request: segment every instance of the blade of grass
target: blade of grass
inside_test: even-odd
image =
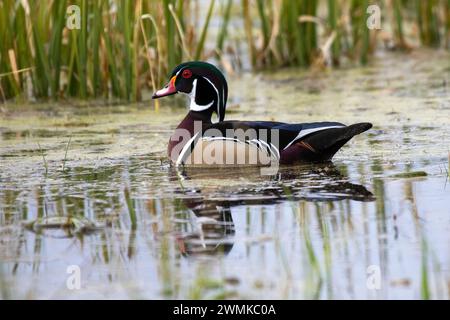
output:
[[[340,35],[340,31],[338,26],[339,12],[338,6],[336,6],[336,1],[334,0],[328,0],[328,22],[330,26],[331,32],[333,31],[337,32],[334,40],[332,44],[332,48],[331,50],[332,54],[332,58],[333,64],[339,65],[339,59],[341,54]]]
[[[169,68],[171,68],[175,67],[176,63],[175,42],[175,31],[174,22],[172,18],[171,19],[171,14],[169,8],[169,4],[173,3],[169,0],[165,0],[163,1],[164,13],[164,17],[166,24],[166,36],[167,58],[167,64]]]
[[[77,50],[78,48],[77,57],[77,63],[78,79],[80,94],[80,98],[85,99],[87,96],[87,74],[86,70],[87,62],[87,23],[88,13],[87,0],[81,0],[81,8],[80,6],[81,14],[81,30],[77,30],[78,39],[78,43]]]
[[[43,149],[41,147],[39,141],[38,144],[37,142],[38,146],[38,147],[43,159],[45,171],[45,177],[47,177],[48,173],[48,164],[46,159],[45,156]]]
[[[150,72],[152,86],[154,91],[158,88],[156,87],[157,79],[155,79],[154,69],[150,52],[149,42],[148,41],[143,22],[144,19],[149,19],[153,25],[155,31],[157,42],[156,40],[157,51],[158,53],[161,47],[161,40],[159,36],[158,37],[159,30],[158,32],[158,27],[154,19],[150,14],[146,14],[146,15],[141,16],[140,23],[142,33],[146,50],[146,56]],[[155,110],[159,112],[159,101],[157,98],[155,101],[154,99],[155,106]],[[155,60],[155,65],[157,62],[155,58]]]
[[[209,24],[212,14],[214,8],[215,0],[211,0],[210,3],[207,15],[202,29],[199,41],[197,45],[197,47],[195,55],[195,59],[198,60],[201,58],[201,55],[203,51],[207,33]]]
[[[430,293],[429,283],[428,278],[429,280],[428,267],[428,250],[426,241],[423,238],[421,248],[422,248],[421,269],[421,298],[424,300],[428,300],[431,298]]]
[[[191,54],[190,53],[186,45],[185,39],[185,35],[183,29],[183,28],[175,12],[172,4],[169,4],[168,8],[175,22],[179,35],[182,45],[183,52],[185,53],[186,57],[188,60],[192,60]]]
[[[248,48],[252,67],[256,67],[256,50],[253,38],[252,25],[252,18],[250,12],[250,5],[248,0],[242,0],[242,4],[244,20],[244,27],[247,40]]]
[[[223,16],[222,22],[217,40],[217,45],[216,45],[219,55],[222,53],[225,40],[227,36],[228,24],[229,24],[231,9],[233,1],[232,0],[228,0],[226,4],[225,10]]]
[[[52,33],[50,41],[49,55],[50,61],[50,66],[52,71],[51,88],[51,95],[55,98],[57,98],[59,91],[60,83],[61,61],[61,56],[62,34],[65,23],[65,12],[67,5],[65,0],[55,2],[53,10],[53,16],[55,21],[52,29]]]
[[[360,27],[362,30],[362,44],[360,57],[360,61],[362,65],[366,65],[368,62],[368,56],[370,48],[370,29],[367,27],[366,22],[365,16],[360,17]],[[368,0],[362,0],[360,4],[361,11],[363,9],[365,9],[361,12],[366,12],[365,10],[368,6],[369,5]]]
[[[141,99],[141,93],[140,91],[141,87],[139,81],[140,76],[139,59],[139,47],[140,49],[139,40],[139,27],[140,29],[139,21],[136,21],[133,25],[133,44],[132,49],[133,53],[132,58],[133,71],[132,96],[132,101],[137,101]],[[132,21],[139,18],[141,16],[142,4],[142,0],[137,0],[135,3],[134,13],[134,17]]]
[[[136,230],[137,224],[136,212],[134,206],[133,207],[133,202],[130,195],[128,188],[125,188],[124,192],[125,196],[126,205],[128,210],[129,215],[131,224],[131,228],[132,230]]]
[[[71,135],[69,138],[69,140],[67,144],[65,149],[65,153],[62,166],[62,170],[64,173],[65,169],[65,165],[67,160],[67,156],[69,147],[72,137]]]
[[[92,3],[93,9],[93,24],[91,33],[92,35],[91,39],[92,55],[91,81],[93,89],[93,95],[98,96],[101,91],[101,77],[102,75],[100,67],[100,47],[102,34],[103,24],[102,16],[103,0],[99,0]]]
[[[405,47],[405,43],[403,29],[403,23],[402,8],[402,4],[400,0],[393,0],[394,13],[395,19],[395,34],[396,42],[399,47],[403,48]]]

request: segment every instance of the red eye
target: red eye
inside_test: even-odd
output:
[[[184,69],[186,70],[183,70],[182,75],[183,78],[187,79],[191,77],[192,77],[192,71],[188,69]]]

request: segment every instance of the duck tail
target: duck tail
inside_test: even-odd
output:
[[[354,136],[364,132],[368,130],[372,127],[372,123],[358,123],[352,125],[340,128],[332,128],[323,130],[304,137],[304,139],[297,141],[293,149],[295,148],[298,156],[296,158],[300,160],[313,161],[330,161],[337,151]]]

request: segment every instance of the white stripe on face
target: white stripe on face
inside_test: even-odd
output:
[[[217,115],[220,120],[220,109],[219,111],[220,98],[218,90],[216,87],[208,78],[204,77],[203,78],[209,82],[216,92],[217,96]],[[211,105],[213,103],[212,101]]]
[[[225,102],[226,104],[225,99],[225,90],[223,86],[222,88],[222,92],[223,98],[222,96],[223,102],[223,107],[225,107]],[[220,111],[219,106],[217,107],[218,109],[218,115],[219,115]],[[217,117],[219,118],[219,122],[220,120],[220,116]]]

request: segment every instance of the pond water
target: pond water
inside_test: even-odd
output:
[[[348,124],[364,121],[373,122],[374,128],[352,140],[336,155],[332,164],[282,167],[276,176],[262,176],[254,169],[177,170],[170,167],[165,154],[168,137],[186,112],[181,97],[163,99],[158,110],[149,102],[133,105],[105,105],[98,103],[67,102],[29,105],[7,104],[0,109],[0,298],[57,299],[99,298],[202,299],[301,299],[305,298],[338,299],[419,298],[448,299],[450,288],[450,187],[449,174],[450,100],[450,55],[444,52],[415,51],[410,54],[383,53],[369,67],[316,73],[295,70],[234,76],[229,79],[230,95],[227,119],[270,120],[301,122],[332,120]],[[79,289],[74,276],[81,276]]]

